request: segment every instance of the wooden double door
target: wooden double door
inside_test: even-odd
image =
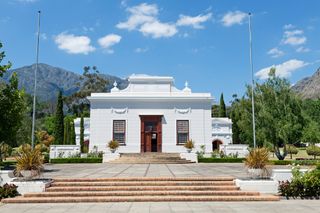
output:
[[[160,115],[142,115],[140,116],[141,122],[141,152],[161,152],[162,150],[162,116]]]

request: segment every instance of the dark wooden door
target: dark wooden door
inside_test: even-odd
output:
[[[162,150],[162,116],[158,115],[143,115],[145,116],[140,116],[141,122],[141,152],[161,152]]]

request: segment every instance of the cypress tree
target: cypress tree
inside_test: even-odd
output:
[[[84,120],[83,115],[81,115],[80,126],[80,143],[81,151],[83,154],[84,150]]]
[[[55,121],[54,136],[55,140],[54,144],[63,144],[64,136],[64,121],[63,106],[62,91],[59,91],[57,105],[55,117]]]
[[[74,121],[72,120],[70,124],[70,144],[72,145],[76,145],[76,136],[75,132]]]
[[[224,100],[223,93],[221,93],[220,100],[219,115],[219,117],[227,117],[226,112],[226,108]]]
[[[64,120],[64,144],[70,144],[70,121],[69,117],[66,117]]]

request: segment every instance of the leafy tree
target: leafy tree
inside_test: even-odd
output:
[[[0,141],[12,147],[17,146],[17,133],[21,125],[21,121],[23,120],[24,113],[26,108],[24,100],[24,91],[18,89],[18,78],[16,73],[13,73],[8,83],[2,83],[0,87]],[[0,77],[2,77],[5,72],[11,67],[11,62],[6,63],[8,64],[0,65]],[[5,56],[4,52],[0,52],[0,63],[1,63]],[[0,42],[0,48],[3,46]],[[0,161],[2,159],[0,155]]]
[[[302,137],[302,141],[308,143],[312,144],[319,143],[320,143],[320,125],[315,121],[311,120],[303,130]]]
[[[73,119],[74,121],[74,116],[69,115],[64,118],[64,144],[74,144],[75,136],[74,128],[74,124]]]
[[[315,160],[317,156],[320,156],[320,147],[319,147],[315,145],[311,145],[307,147],[306,151],[308,155],[310,155],[314,156],[314,158]]]
[[[211,110],[211,117],[219,117],[219,105],[212,105]]]
[[[70,123],[71,128],[70,129],[70,135],[71,133],[70,138],[70,144],[72,145],[76,145],[76,137],[75,130],[74,121],[73,119]]]
[[[58,144],[63,144],[64,136],[64,119],[63,106],[62,91],[60,91],[58,95],[57,108],[56,107],[55,121],[54,134],[55,142],[53,143]]]
[[[54,137],[50,135],[45,131],[37,131],[36,134],[37,142],[43,144],[47,147],[48,147],[53,143],[54,139]]]
[[[83,154],[84,150],[84,120],[83,115],[81,115],[80,126],[80,143],[81,151]]]
[[[290,159],[292,159],[292,155],[294,154],[294,155],[298,154],[299,150],[293,145],[292,144],[288,144],[287,146],[286,144],[286,148],[289,155],[290,153]]]
[[[223,93],[221,93],[220,100],[219,113],[219,117],[227,117],[226,110],[226,106],[224,100]]]
[[[44,118],[43,125],[43,130],[47,131],[49,135],[53,135],[54,133],[55,128],[55,124],[56,116],[47,116]]]

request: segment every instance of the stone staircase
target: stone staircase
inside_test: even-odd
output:
[[[110,162],[110,163],[123,164],[129,163],[132,164],[184,164],[191,163],[193,162],[183,159],[181,159],[179,154],[177,153],[157,153],[147,152],[145,153],[124,153],[120,155],[120,158]]]
[[[47,188],[45,192],[37,193],[29,193],[19,197],[3,199],[2,203],[66,203],[89,202],[158,202],[162,201],[166,202],[173,201],[278,201],[280,197],[271,195],[262,195],[257,192],[242,191],[235,185],[233,177],[189,177],[185,178],[175,177],[139,177],[137,178],[130,177],[126,178],[79,178],[67,179],[63,178],[54,180],[50,187]]]

